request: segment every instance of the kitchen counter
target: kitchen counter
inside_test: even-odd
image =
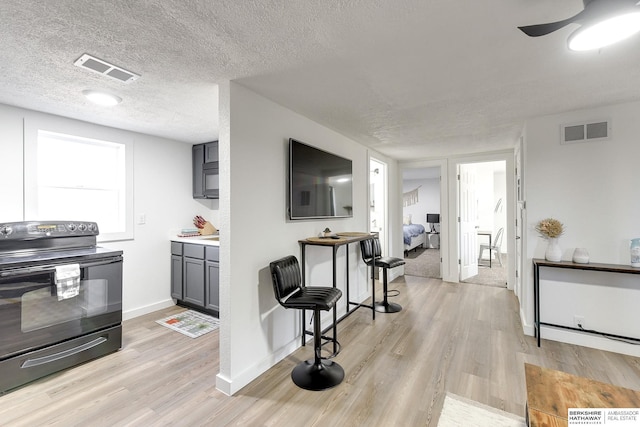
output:
[[[219,246],[219,235],[208,235],[204,236],[186,237],[181,237],[175,236],[170,239],[171,241],[183,243],[198,244],[202,245],[215,246]]]

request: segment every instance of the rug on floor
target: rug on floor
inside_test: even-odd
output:
[[[440,253],[439,249],[433,249],[415,248],[408,252],[404,258],[405,264],[404,271],[406,275],[422,277],[435,278],[441,277],[440,272]]]
[[[447,393],[437,427],[525,427],[525,419],[516,415],[473,401],[451,393]]]
[[[192,338],[196,338],[217,329],[219,326],[219,319],[193,310],[187,310],[156,321],[156,323],[181,333]]]

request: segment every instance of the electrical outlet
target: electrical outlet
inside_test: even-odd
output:
[[[574,327],[580,329],[586,329],[584,316],[576,315],[574,315],[574,319],[573,324],[574,322]]]
[[[142,225],[146,223],[146,214],[142,213],[143,214],[138,214],[137,223],[137,224]]]

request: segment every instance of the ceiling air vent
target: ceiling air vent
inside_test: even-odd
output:
[[[124,83],[129,83],[138,79],[140,75],[134,73],[100,59],[87,54],[84,54],[74,62],[74,65],[106,76]]]
[[[600,141],[610,139],[611,131],[611,120],[599,120],[586,122],[561,125],[561,144],[565,144],[592,141]]]

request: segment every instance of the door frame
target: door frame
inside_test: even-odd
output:
[[[375,211],[382,216],[382,223],[377,225],[379,237],[383,253],[385,255],[389,254],[389,239],[388,226],[389,222],[388,183],[388,165],[385,161],[370,155],[369,159],[368,206],[374,206]],[[374,199],[371,193],[373,183],[371,179],[371,175],[373,171],[374,164],[381,169],[379,179],[381,182],[381,186],[382,200],[378,201],[376,199],[377,204],[374,205]],[[369,231],[371,231],[372,226],[371,209],[368,210],[368,217]]]
[[[448,274],[445,270],[450,265],[449,258],[449,252],[447,249],[449,245],[449,235],[450,211],[448,186],[449,178],[448,169],[449,165],[447,159],[440,159],[436,160],[429,160],[405,162],[398,162],[399,191],[402,192],[402,172],[406,169],[415,169],[440,167],[440,171],[440,269],[440,276],[444,281]],[[400,215],[402,218],[402,198],[400,198],[398,204]]]
[[[506,161],[506,200],[505,202],[507,222],[506,227],[510,230],[515,230],[516,202],[514,149],[450,158],[449,173],[449,182],[457,183],[457,171],[460,164],[493,162],[494,161]],[[449,199],[452,205],[449,221],[449,235],[451,236],[448,253],[449,264],[446,270],[449,274],[445,277],[443,273],[443,280],[458,283],[460,276],[459,256],[460,252],[460,241],[458,221],[456,214],[459,210],[459,203],[458,186],[454,184],[449,187]],[[513,290],[515,282],[515,275],[517,260],[513,259],[507,263],[507,289]],[[507,248],[507,253],[514,257],[516,253],[514,233],[509,233],[506,240]]]

